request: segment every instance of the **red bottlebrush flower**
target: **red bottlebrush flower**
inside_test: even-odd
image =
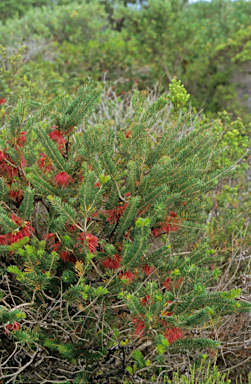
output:
[[[8,236],[6,235],[0,235],[0,245],[7,245],[8,243]]]
[[[20,226],[22,223],[22,219],[20,218],[16,215],[12,213],[11,216],[12,221]]]
[[[32,236],[33,233],[31,232],[34,232],[34,228],[30,225],[30,222],[26,221],[24,227],[23,225],[22,231],[25,237],[28,237]]]
[[[130,138],[131,136],[131,132],[133,131],[129,130],[128,130],[126,134],[125,133],[126,138]]]
[[[150,299],[150,297],[151,296],[147,295],[145,297],[140,300],[140,301],[143,306],[147,306],[146,305]]]
[[[18,234],[18,237],[22,238],[23,237],[28,237],[32,236],[33,232],[34,232],[34,228],[31,226],[29,221],[24,221],[16,215],[15,214],[11,214],[12,221],[18,225],[19,227],[19,233],[21,230],[22,235],[21,237],[21,234]]]
[[[169,224],[162,226],[161,229],[162,232],[168,234],[170,232],[171,228]]]
[[[15,167],[15,165],[9,155],[1,151],[0,152],[0,173],[4,174],[5,173],[11,178],[12,178],[17,175],[18,171],[17,167]],[[12,164],[13,166],[9,165]]]
[[[16,242],[25,237],[25,235],[19,230],[14,232],[8,233],[8,240],[9,244],[12,244]]]
[[[171,211],[170,210],[169,216],[173,217],[177,217],[177,214],[175,212]]]
[[[177,328],[178,327],[175,327],[171,328],[166,328],[164,335],[165,338],[168,339],[169,343],[171,343],[184,337],[184,335],[181,329]]]
[[[26,167],[27,167],[27,162],[24,157],[25,156],[21,155],[21,166]]]
[[[60,174],[59,172],[55,178],[55,183],[62,186],[68,186],[70,180],[71,183],[73,183],[73,179],[65,172],[60,172]]]
[[[123,279],[127,280],[127,283],[131,283],[133,279],[136,279],[136,276],[129,271],[123,273],[121,273],[119,277],[119,279]]]
[[[58,149],[63,151],[66,141],[63,136],[63,135],[60,131],[56,130],[55,130],[50,133],[49,134],[50,139],[51,139],[58,145]],[[50,129],[55,128],[55,126],[54,126]]]
[[[9,337],[9,330],[16,331],[20,329],[20,325],[15,321],[14,324],[8,324],[5,328],[5,332]]]
[[[100,182],[97,182],[94,187],[100,187]]]
[[[171,286],[171,281],[170,277],[167,277],[165,281],[162,283],[163,287],[164,287],[168,290],[170,290]],[[179,287],[182,282],[183,284],[184,279],[185,278],[181,277],[176,281],[175,286],[177,288]]]
[[[68,225],[66,222],[65,226],[66,230],[71,233],[72,233],[77,230],[79,229],[74,225],[72,224]],[[80,223],[76,223],[79,225],[80,225]]]
[[[120,262],[121,264],[121,256],[118,254],[116,254],[112,257],[110,257],[105,260],[102,264],[104,268],[113,269],[117,269],[121,267]]]
[[[74,257],[73,253],[69,253],[65,251],[64,251],[60,253],[59,256],[64,262],[71,262],[75,263],[76,262],[76,258]]]
[[[37,162],[38,162],[38,164],[39,168],[43,169],[43,173],[48,172],[52,170],[52,160],[48,158],[45,154],[41,153],[39,155],[40,157]]]
[[[27,139],[26,137],[27,133],[27,132],[22,131],[20,135],[20,136],[17,141],[17,145],[21,147],[26,143]]]
[[[162,283],[163,288],[164,287],[168,290],[170,290],[170,284],[171,282],[170,277],[165,278],[167,279]]]
[[[155,228],[157,229],[152,229],[151,231],[152,235],[156,238],[160,236],[160,234],[159,229]]]
[[[19,202],[21,202],[23,198],[23,191],[18,190],[18,191],[11,190],[8,194],[9,194],[9,197]]]
[[[137,335],[140,337],[142,337],[145,330],[145,328],[144,319],[141,319],[137,317],[136,317],[132,319],[133,324],[134,323],[136,334]]]
[[[6,99],[5,98],[1,98],[0,101],[0,105],[3,104],[7,103],[6,102]]]
[[[57,252],[61,245],[61,242],[59,241],[55,242],[55,239],[56,237],[54,233],[49,233],[49,234],[45,236],[45,240],[49,240],[48,246],[49,245],[52,249],[53,251]]]
[[[128,231],[124,236],[125,239],[127,240],[129,238],[130,234]]]
[[[98,238],[94,236],[89,233],[87,233],[86,236],[87,242],[87,246],[91,254],[92,253],[97,253],[98,242]],[[80,249],[84,248],[83,247],[84,242],[85,238],[85,235],[83,231],[78,238],[80,241],[81,239],[80,243],[76,244],[76,248],[77,247],[82,244],[82,245]]]
[[[1,151],[0,152],[0,163],[4,162],[5,157],[6,158],[5,154]]]
[[[148,266],[147,264],[142,267],[143,273],[144,271],[147,275],[151,275],[152,272],[154,272],[154,267],[150,266]]]
[[[126,198],[130,197],[131,195],[130,191],[129,193],[128,191],[125,195]]]
[[[102,212],[106,213],[110,214],[109,215],[107,219],[107,221],[111,223],[114,222],[116,224],[120,218],[123,214],[125,210],[128,205],[128,203],[121,206],[116,207],[112,210],[105,210]]]

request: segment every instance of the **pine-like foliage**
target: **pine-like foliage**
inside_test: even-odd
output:
[[[143,383],[169,365],[171,354],[197,349],[203,351],[219,347],[218,341],[193,336],[191,330],[195,327],[210,324],[229,314],[250,311],[250,304],[236,300],[240,291],[220,292],[208,289],[219,274],[218,269],[208,268],[215,260],[207,242],[205,222],[205,197],[219,180],[234,171],[235,166],[221,167],[214,124],[204,122],[191,125],[192,113],[179,113],[189,97],[179,82],[173,80],[169,96],[163,95],[146,110],[144,94],[138,96],[133,119],[122,129],[116,130],[112,120],[92,127],[82,123],[91,112],[101,92],[90,83],[81,89],[75,99],[60,97],[30,116],[29,109],[32,104],[28,92],[24,91],[20,102],[10,116],[6,131],[2,131],[5,145],[0,151],[0,218],[3,289],[1,299],[2,343],[7,339],[3,371],[7,378],[16,377],[19,368],[13,356],[21,351],[25,355],[24,372],[29,378],[32,371],[33,382],[113,383],[136,379]],[[156,129],[156,123],[165,109],[171,113],[167,125],[160,130]],[[50,368],[50,359],[57,362]],[[219,167],[215,170],[215,158]]]

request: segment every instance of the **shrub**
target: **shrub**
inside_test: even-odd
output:
[[[135,110],[132,118],[120,129],[115,129],[113,121],[105,121],[93,127],[84,122],[100,95],[100,90],[90,84],[80,89],[76,97],[60,96],[45,105],[30,100],[29,92],[25,90],[2,131],[0,159],[1,178],[0,237],[2,284],[0,313],[2,325],[1,345],[3,360],[4,378],[10,380],[20,374],[35,382],[48,381],[101,383],[125,380],[148,380],[168,367],[174,354],[195,350],[202,351],[219,348],[219,341],[195,336],[190,332],[194,327],[213,321],[220,321],[222,316],[250,311],[250,305],[244,301],[235,301],[241,291],[234,289],[228,292],[212,291],[208,288],[220,273],[218,269],[210,270],[208,265],[216,262],[205,235],[205,196],[221,178],[234,172],[235,165],[214,164],[221,151],[213,124],[190,124],[192,116],[190,112],[180,113],[189,98],[183,86],[174,79],[169,96],[163,95],[147,109],[144,94],[135,96]],[[157,124],[164,108],[169,108],[169,122],[163,126]],[[55,362],[53,370],[49,369],[51,359]],[[31,114],[30,109],[38,109]]]

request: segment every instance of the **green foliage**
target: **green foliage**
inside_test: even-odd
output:
[[[147,380],[159,372],[158,365],[169,365],[168,354],[219,348],[219,341],[208,338],[188,336],[194,327],[221,321],[222,316],[250,311],[251,305],[245,301],[236,300],[241,291],[222,292],[208,289],[218,277],[218,270],[209,269],[209,265],[218,262],[210,246],[211,239],[207,237],[208,227],[204,225],[207,215],[208,195],[219,181],[234,173],[236,160],[247,144],[246,139],[240,139],[238,123],[224,132],[221,121],[195,120],[192,112],[184,112],[183,108],[188,96],[181,83],[174,80],[170,87],[170,96],[164,95],[149,106],[144,93],[135,92],[132,118],[119,130],[112,121],[91,125],[87,122],[101,91],[91,82],[81,88],[75,98],[63,94],[46,105],[36,105],[35,112],[29,91],[23,90],[19,101],[6,120],[2,138],[8,137],[8,148],[2,147],[0,165],[4,180],[0,212],[1,248],[2,257],[12,261],[1,271],[17,290],[21,305],[28,320],[14,325],[10,323],[10,331],[27,351],[41,344],[47,354],[70,365],[73,379],[77,379],[79,358],[92,369],[94,380],[87,371],[80,380],[101,382],[107,377],[115,382],[125,379],[125,372]],[[150,358],[145,358],[139,347],[143,334],[149,340],[152,351]],[[114,371],[112,356],[118,359],[125,367]],[[233,149],[227,162],[223,149],[226,144]],[[126,309],[128,317],[124,322],[120,316],[120,308]],[[156,130],[156,124],[165,115],[167,119],[160,129]],[[17,306],[14,301],[3,309],[8,313]],[[49,379],[56,380],[57,371],[53,371]],[[32,364],[33,373],[41,369]],[[124,343],[125,330],[129,341]]]

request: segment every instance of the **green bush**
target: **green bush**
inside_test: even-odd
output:
[[[205,225],[206,196],[223,177],[234,174],[236,165],[219,162],[222,151],[217,124],[193,120],[191,112],[182,113],[189,96],[181,83],[173,79],[169,96],[163,95],[147,108],[145,94],[134,93],[134,114],[120,130],[109,120],[93,126],[83,121],[92,111],[101,91],[90,84],[80,89],[76,97],[61,95],[46,105],[31,100],[28,90],[24,89],[16,106],[11,111],[1,135],[0,167],[1,173],[0,239],[1,271],[5,283],[1,292],[1,346],[3,361],[4,378],[9,380],[21,373],[28,380],[35,382],[55,380],[92,383],[116,382],[128,379],[148,382],[153,376],[160,375],[179,354],[194,350],[198,361],[205,358],[201,354],[219,347],[219,340],[193,336],[191,330],[206,323],[219,322],[223,316],[250,311],[251,305],[244,301],[236,301],[240,293],[239,288],[224,292],[207,290],[220,275],[219,269],[210,269],[209,264],[215,264],[214,251],[210,248]],[[14,364],[21,351],[26,363],[19,367]],[[52,358],[58,360],[52,370],[48,369]],[[169,116],[165,123],[158,128],[163,115]]]

